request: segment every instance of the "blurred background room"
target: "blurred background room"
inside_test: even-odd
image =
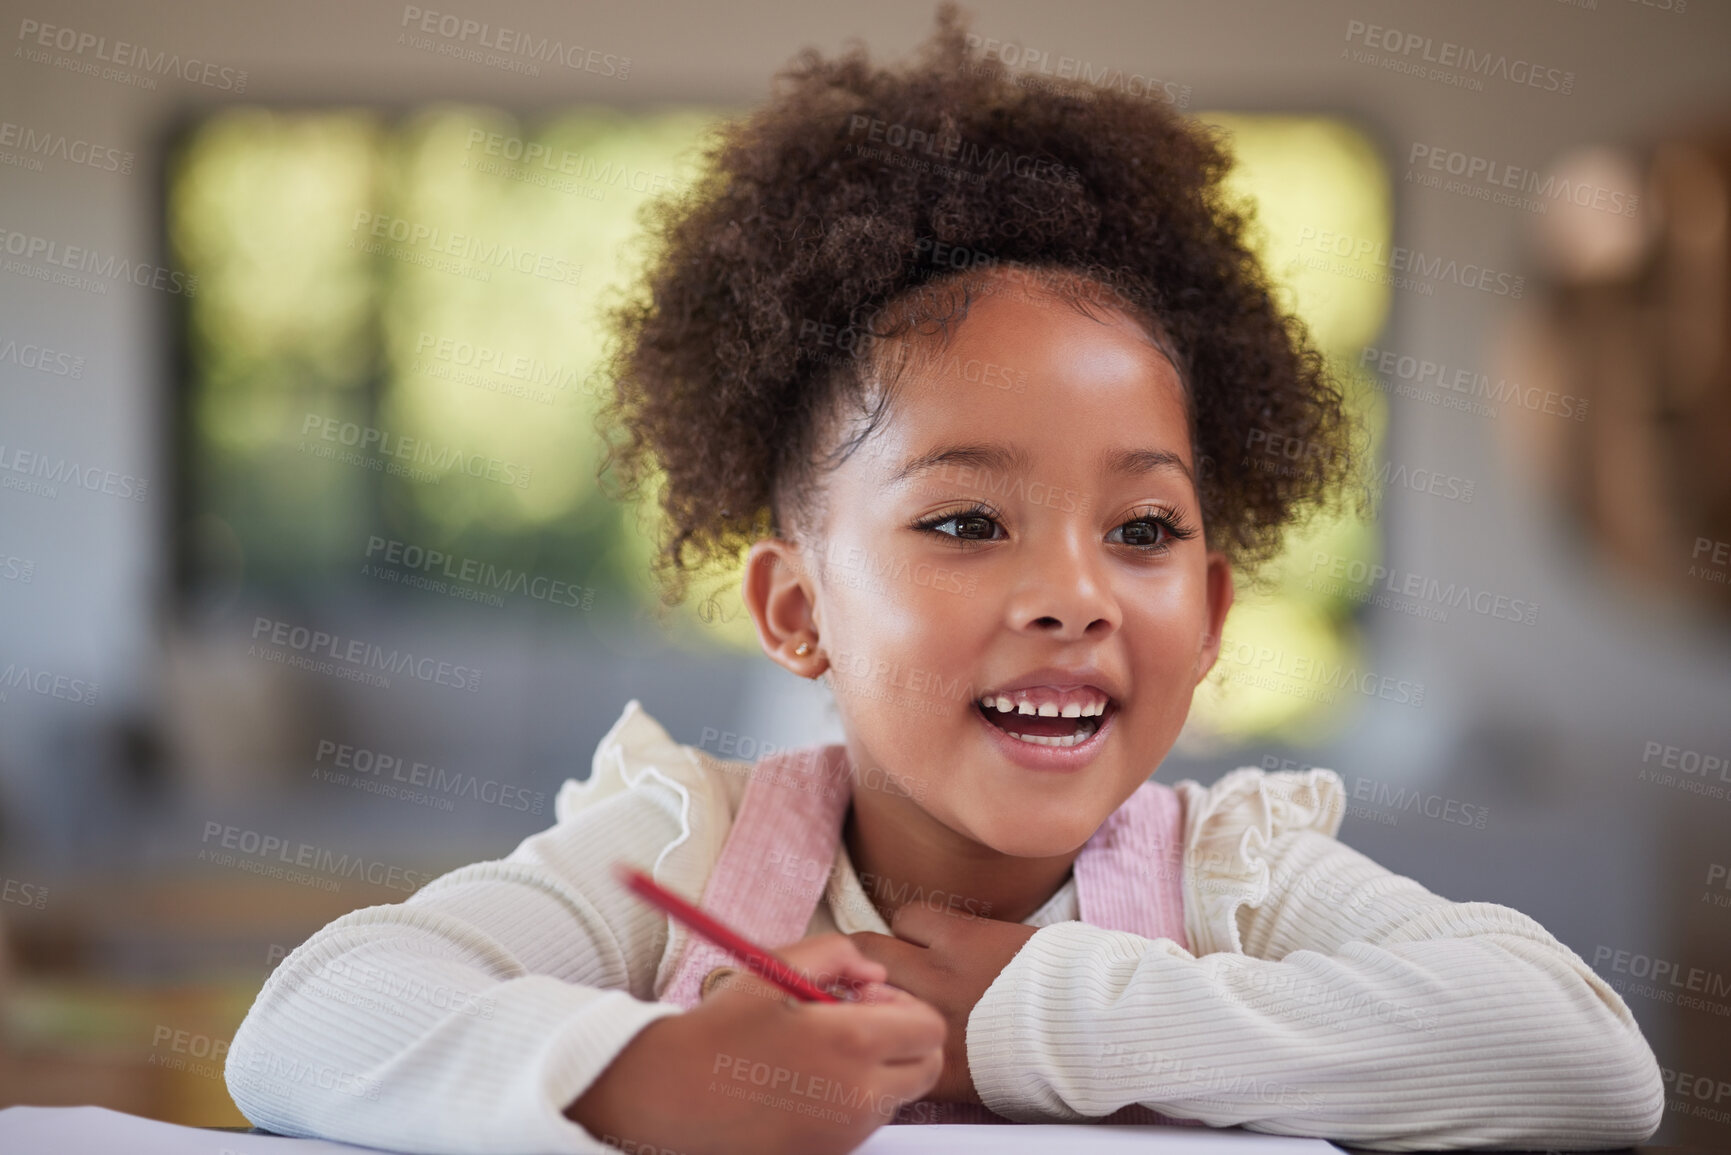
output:
[[[186,1124],[240,1125],[220,1075],[228,1039],[274,964],[340,913],[402,898],[439,872],[507,852],[552,821],[552,798],[634,697],[680,741],[734,758],[840,737],[826,691],[764,660],[727,572],[706,574],[687,605],[662,607],[648,571],[656,512],[615,501],[598,481],[601,319],[643,257],[640,213],[685,186],[706,128],[749,109],[802,47],[901,58],[930,33],[933,4],[471,4],[463,10],[377,2],[6,0],[0,107],[0,1105],[93,1103]],[[1317,520],[1295,538],[1268,591],[1241,590],[1217,665],[1159,779],[1210,781],[1235,766],[1336,769],[1349,789],[1341,840],[1450,899],[1504,902],[1534,916],[1622,991],[1668,1074],[1664,1142],[1731,1149],[1731,7],[1699,0],[1312,0],[977,2],[967,5],[980,50],[1030,87],[1061,74],[1170,104],[1232,135],[1232,193],[1255,208],[1262,257],[1337,369],[1376,439],[1368,520]],[[1246,446],[1273,470],[1290,447]]]

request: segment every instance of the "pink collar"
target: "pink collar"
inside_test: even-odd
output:
[[[771,947],[796,941],[804,935],[833,865],[853,787],[844,747],[832,745],[783,752],[760,759],[754,766],[723,849],[705,885],[700,905],[750,938]],[[1080,921],[1151,938],[1169,938],[1187,950],[1182,895],[1182,803],[1172,788],[1149,780],[1137,789],[1084,846],[1074,863]],[[725,953],[695,938],[686,938],[683,955],[658,998],[688,1007],[696,1005],[703,976],[726,961]]]
[[[830,874],[854,786],[843,745],[808,747],[767,756],[756,763],[720,855],[705,885],[700,905],[750,939],[771,948],[802,939]],[[1144,782],[1086,843],[1073,864],[1080,921],[1149,938],[1168,938],[1187,950],[1182,891],[1182,801],[1170,787],[1152,781]],[[699,1003],[701,981],[712,969],[731,961],[724,951],[677,928],[685,942],[659,999],[689,1008]],[[924,1102],[905,1106],[895,1122],[1004,1122],[1003,1118],[983,1108]],[[1182,1122],[1133,1105],[1106,1118],[1118,1122]]]

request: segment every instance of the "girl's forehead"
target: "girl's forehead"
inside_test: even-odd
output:
[[[1163,376],[1162,370],[1175,372],[1163,340],[1124,308],[1090,299],[1057,295],[1017,283],[988,282],[997,287],[968,303],[965,313],[935,331],[928,329],[907,336],[907,366],[918,379],[971,374],[1000,383],[1007,376],[1019,385],[1034,377],[1075,385],[1087,383],[1088,379],[1114,375]]]
[[[877,429],[862,446],[865,465],[881,485],[905,476],[910,464],[947,448],[996,447],[995,465],[1076,473],[1081,462],[1103,462],[1122,450],[1174,455],[1190,468],[1191,440],[1183,387],[1176,368],[1129,318],[1088,317],[1060,301],[1007,298],[992,299],[954,328],[948,341],[927,340],[901,369],[891,403]]]
[[[913,402],[912,409],[931,413],[949,409],[979,417],[1007,417],[1038,413],[1056,403],[1076,406],[1071,417],[1079,421],[1087,411],[1106,408],[1124,420],[1161,416],[1164,409],[1184,410],[1182,381],[1174,364],[1138,322],[1120,312],[1095,309],[1085,313],[1064,300],[1020,294],[986,297],[945,335],[915,337],[898,381],[897,399]]]

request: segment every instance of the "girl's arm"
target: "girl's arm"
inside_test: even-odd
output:
[[[521,1151],[610,1152],[562,1113],[644,1026],[681,1008],[649,1001],[666,938],[665,919],[612,882],[607,869],[618,858],[648,869],[667,847],[657,878],[695,894],[713,859],[714,840],[725,833],[725,805],[682,756],[666,777],[652,772],[524,841],[507,859],[465,866],[433,881],[402,903],[357,910],[327,925],[285,959],[271,975],[232,1042],[226,1072],[231,1095],[248,1119],[270,1130],[422,1152]]]
[[[1132,1102],[1216,1126],[1320,1137],[1389,1150],[1535,1144],[1564,1150],[1622,1146],[1649,1138],[1662,1119],[1663,1095],[1658,1063],[1623,1001],[1580,958],[1530,918],[1506,906],[1448,901],[1330,838],[1340,814],[1280,817],[1284,776],[1236,773],[1209,797],[1187,796],[1206,811],[1197,842],[1237,851],[1190,858],[1185,900],[1210,914],[1194,921],[1195,956],[1174,943],[1067,921],[1038,931],[980,1000],[968,1022],[968,1059],[985,1105],[1013,1119],[1047,1121],[1106,1115]],[[1327,805],[1340,801],[1338,777],[1329,776]]]

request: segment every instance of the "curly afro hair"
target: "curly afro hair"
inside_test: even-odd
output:
[[[935,319],[944,327],[1005,270],[1044,281],[1049,292],[1086,310],[1102,301],[1136,319],[1173,362],[1183,383],[1206,542],[1248,577],[1280,551],[1284,528],[1353,487],[1357,422],[1299,321],[1283,311],[1244,237],[1250,220],[1221,191],[1232,158],[1218,133],[1149,98],[1065,78],[1021,86],[999,61],[974,53],[954,3],[939,6],[934,34],[906,68],[872,68],[861,44],[832,61],[807,48],[776,79],[771,99],[746,118],[717,128],[702,153],[698,178],[684,191],[645,208],[651,254],[643,280],[613,312],[612,395],[600,418],[610,448],[602,468],[624,498],[640,497],[645,482],[659,482],[664,524],[655,567],[669,603],[682,599],[692,574],[730,562],[762,535],[796,536],[810,523],[822,470],[846,459],[881,418],[894,390],[873,389],[892,338]],[[872,416],[864,432],[836,448],[830,418],[846,400]],[[1257,461],[1248,450],[1255,430],[1305,449],[1297,458]]]

